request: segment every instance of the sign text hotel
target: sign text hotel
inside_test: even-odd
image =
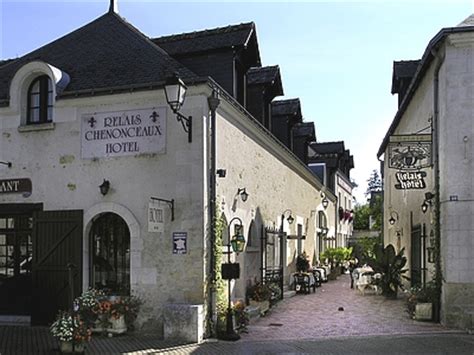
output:
[[[145,153],[164,153],[166,146],[166,107],[131,110],[115,112],[106,112],[82,115],[81,120],[82,131],[81,136],[81,154],[83,158],[111,157],[133,155]]]

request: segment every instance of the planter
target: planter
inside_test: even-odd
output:
[[[417,303],[415,307],[415,317],[414,315],[415,320],[422,320],[431,321],[433,317],[433,310],[432,303]]]
[[[72,341],[59,341],[59,348],[61,353],[84,353],[85,349],[85,344],[83,343],[75,344],[74,345]]]
[[[114,317],[109,318],[109,321],[112,325],[108,328],[106,330],[108,334],[121,334],[126,332],[127,330],[126,321],[125,323],[125,318],[123,315],[118,318],[114,318]]]
[[[249,302],[250,306],[258,307],[260,310],[260,314],[263,315],[269,310],[270,306],[270,301],[267,300],[263,301],[256,301],[252,299],[251,298]]]

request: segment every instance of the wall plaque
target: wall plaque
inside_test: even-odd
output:
[[[111,157],[135,155],[145,153],[164,153],[166,146],[166,107],[161,107],[157,108],[141,109],[112,112],[103,112],[81,115],[81,156],[85,159],[105,157]]]
[[[150,203],[149,201],[148,216],[148,231],[151,232],[163,232],[164,230],[164,210],[157,201],[151,201]]]
[[[17,178],[15,179],[10,179],[0,180],[0,194],[17,193],[28,193],[28,194],[32,192],[32,183],[30,179],[26,178]]]
[[[173,254],[186,254],[187,252],[187,233],[185,232],[174,232],[173,235]]]

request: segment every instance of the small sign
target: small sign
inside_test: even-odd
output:
[[[395,175],[398,183],[395,186],[396,189],[401,189],[405,190],[410,189],[422,189],[426,188],[426,184],[424,180],[427,174],[422,171],[417,172],[397,172]]]
[[[186,254],[187,252],[187,232],[174,232],[173,235],[173,254]]]
[[[30,179],[26,178],[18,178],[16,179],[12,179],[0,180],[0,194],[17,193],[25,193],[30,194],[32,191],[32,183]]]
[[[153,233],[162,232],[164,231],[164,210],[157,201],[151,201],[150,203],[149,201],[148,216],[148,231]]]

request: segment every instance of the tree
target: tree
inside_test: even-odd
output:
[[[362,205],[356,205],[354,209],[354,230],[381,230],[382,224],[382,197],[380,194],[376,194],[372,202]]]
[[[368,187],[365,193],[366,196],[372,195],[374,193],[383,191],[382,190],[382,181],[377,170],[374,169],[371,174],[368,180],[367,179],[368,185]]]

